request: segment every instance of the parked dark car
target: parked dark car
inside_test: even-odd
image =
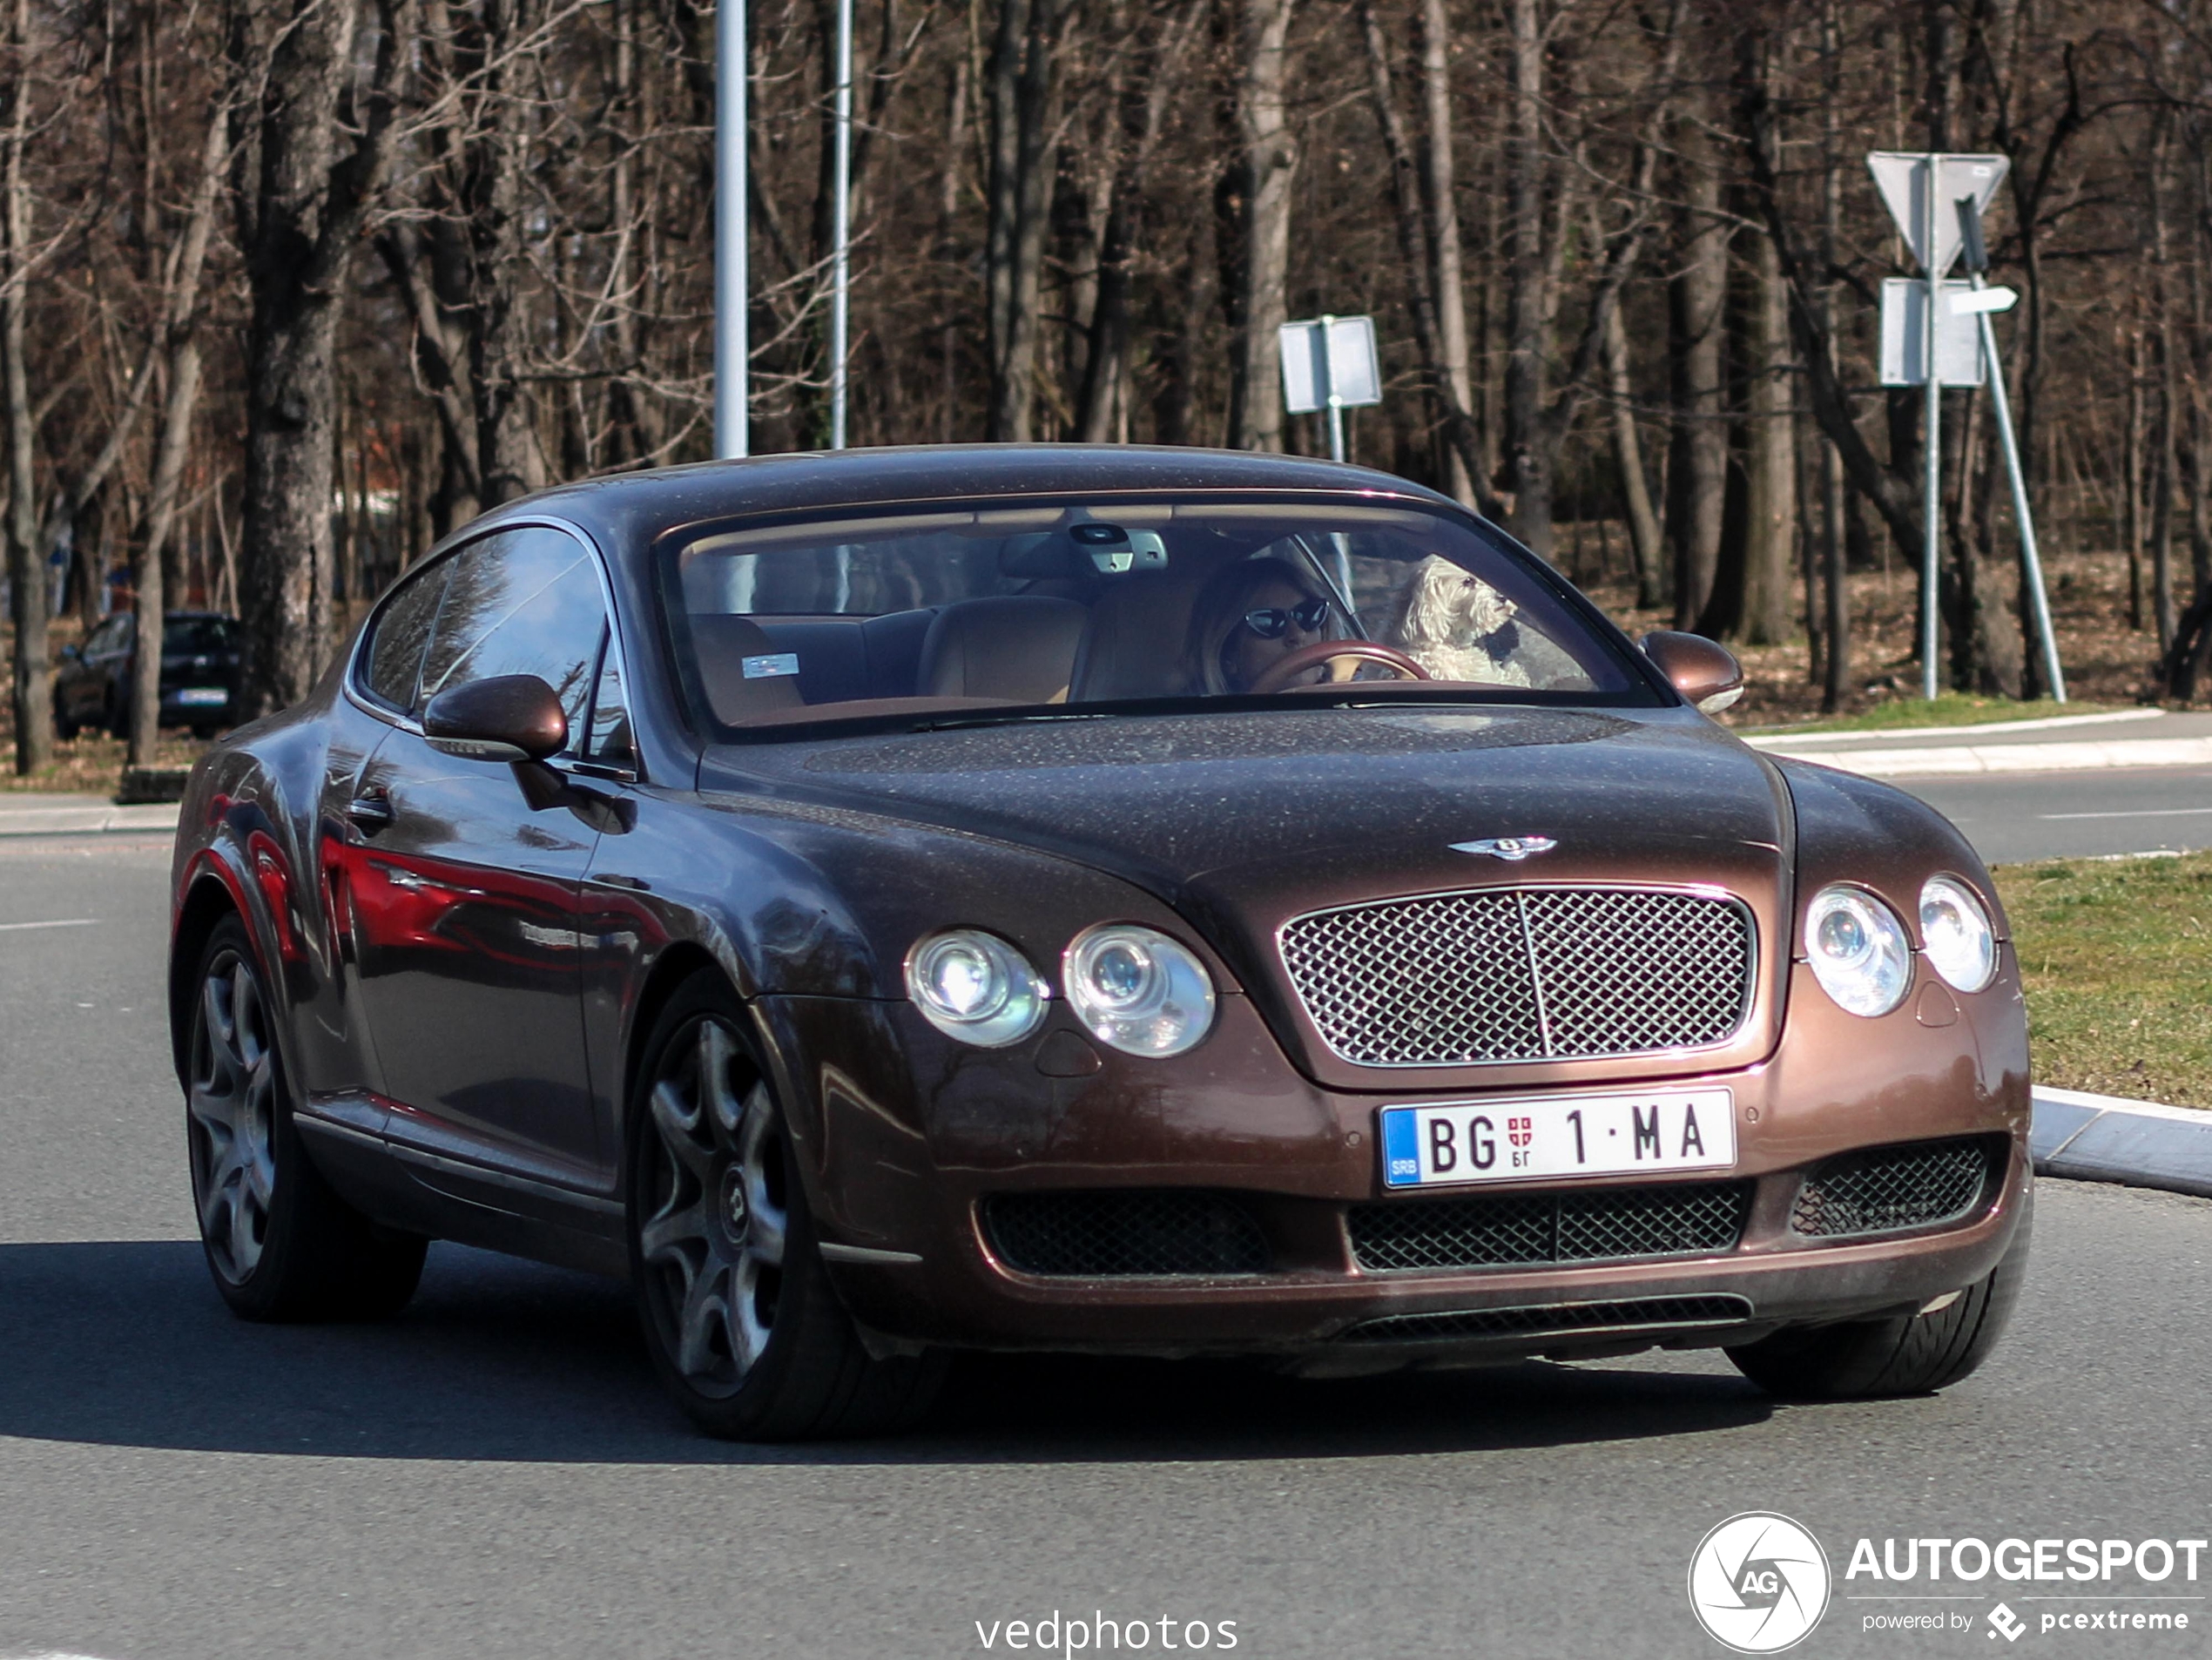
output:
[[[1997,1341],[2025,1266],[2031,1188],[2025,1016],[2006,921],[1979,860],[1940,815],[1878,782],[1756,753],[1706,718],[1742,685],[1724,650],[1679,633],[1630,643],[1550,568],[1447,499],[1384,475],[1296,459],[1174,449],[995,447],[797,455],[611,478],[548,491],[490,512],[408,571],[309,698],[218,744],[194,770],[176,849],[171,1009],[197,1208],[215,1285],[248,1319],[378,1315],[408,1300],[435,1237],[631,1279],[651,1359],[682,1407],[711,1434],[763,1438],[880,1430],[921,1410],[954,1347],[1250,1356],[1312,1373],[1717,1346],[1776,1392],[1852,1397],[1934,1389],[1968,1373]]]
[[[159,700],[160,725],[187,727],[202,738],[233,723],[241,664],[235,619],[216,613],[172,611],[165,614]],[[60,737],[70,738],[89,726],[127,737],[136,656],[135,615],[120,611],[100,621],[80,646],[64,647],[54,682],[55,723]]]

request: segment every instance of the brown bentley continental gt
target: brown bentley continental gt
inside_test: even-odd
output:
[[[745,1438],[857,1434],[912,1419],[957,1347],[1252,1356],[1314,1373],[1716,1346],[1770,1390],[1837,1397],[1928,1391],[1966,1375],[1995,1344],[2025,1267],[2031,1194],[2025,1014],[2006,923],[1980,861],[1942,817],[1881,784],[1755,753],[1706,719],[1740,688],[1727,652],[1681,633],[1630,642],[1548,567],[1446,499],[1381,474],[1281,457],[1144,449],[932,448],[716,463],[556,489],[490,512],[407,570],[309,699],[225,739],[195,771],[175,854],[172,1006],[197,1210],[216,1287],[249,1319],[388,1314],[408,1299],[433,1238],[630,1278],[657,1367],[701,1428]]]

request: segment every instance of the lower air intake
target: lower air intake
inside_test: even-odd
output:
[[[1754,1313],[1749,1300],[1729,1294],[1399,1315],[1366,1322],[1344,1333],[1341,1340],[1354,1342],[1430,1341],[1722,1326],[1748,1322]]]
[[[1234,1200],[1217,1194],[1177,1190],[995,1195],[982,1206],[985,1230],[995,1254],[1016,1272],[1044,1277],[1109,1278],[1244,1275],[1264,1272],[1271,1265],[1267,1241],[1247,1211]]]
[[[1364,1272],[1400,1272],[1595,1261],[1629,1258],[1725,1253],[1734,1249],[1743,1232],[1751,1191],[1750,1183],[1736,1182],[1370,1203],[1351,1206],[1347,1218],[1355,1258]]]
[[[1873,1234],[1934,1225],[1962,1218],[1979,1207],[1993,1166],[1987,1144],[1974,1140],[1953,1140],[1888,1147],[1845,1156],[1821,1165],[1805,1181],[1791,1212],[1791,1229],[1798,1235],[1829,1238]]]

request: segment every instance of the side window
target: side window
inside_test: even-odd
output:
[[[589,735],[583,752],[585,759],[615,766],[626,766],[635,759],[625,692],[615,651],[609,648],[604,651],[592,703]]]
[[[413,708],[420,671],[431,629],[454,563],[449,558],[408,578],[377,615],[363,660],[362,689],[375,699],[397,712]]]
[[[414,705],[417,713],[442,690],[511,673],[536,675],[553,687],[568,713],[574,749],[583,740],[583,713],[590,702],[607,625],[600,584],[589,552],[573,537],[549,528],[525,528],[493,534],[465,548],[457,557],[431,637]]]

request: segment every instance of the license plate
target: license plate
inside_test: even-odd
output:
[[[1732,1091],[1724,1088],[1563,1096],[1391,1107],[1380,1112],[1385,1184],[1391,1188],[1447,1185],[1546,1178],[1728,1168],[1736,1159]]]
[[[175,694],[175,702],[181,706],[220,706],[228,700],[228,693],[224,688],[184,688]]]

